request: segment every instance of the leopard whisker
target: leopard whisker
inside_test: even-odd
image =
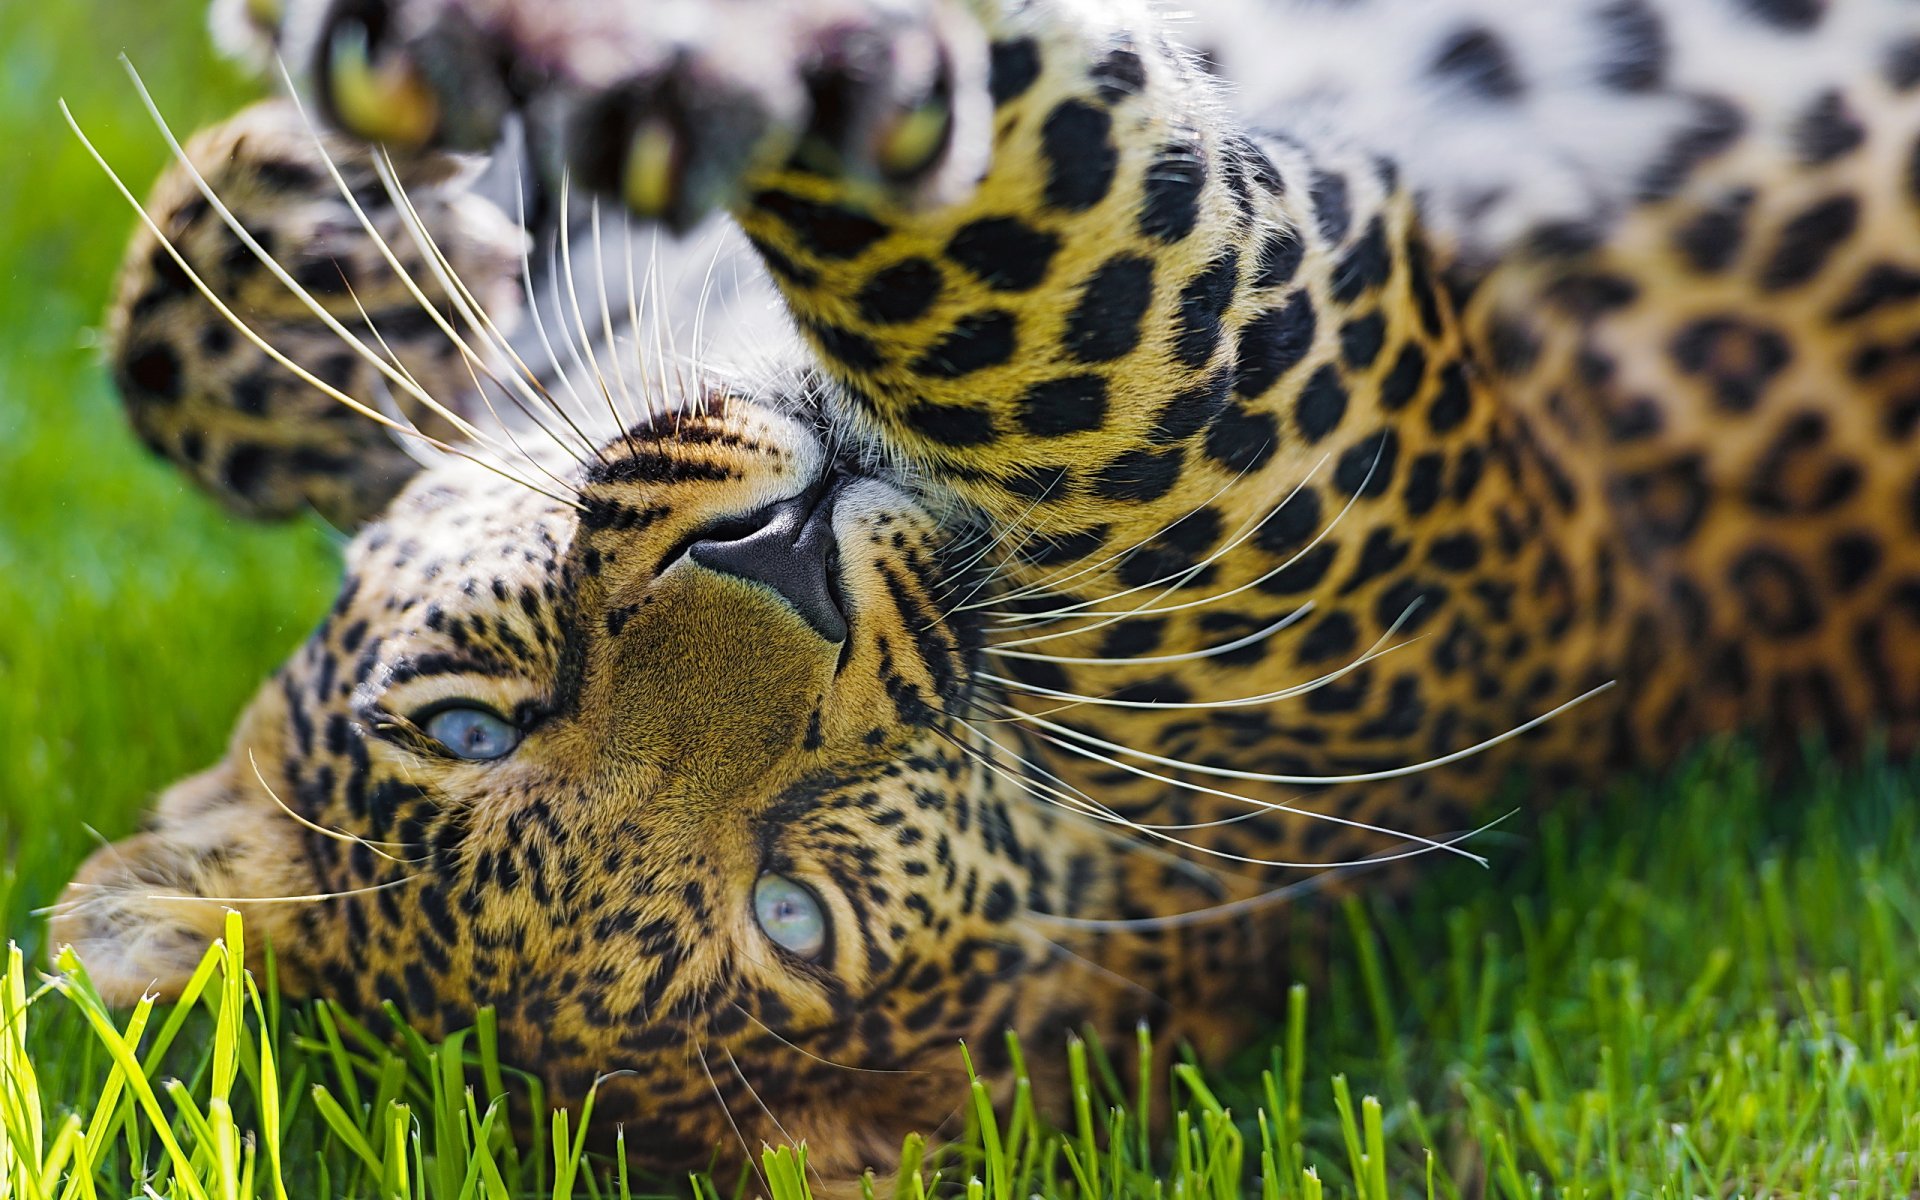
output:
[[[196,290],[235,331],[274,362],[291,372],[295,377],[341,405],[394,432],[475,464],[507,481],[567,507],[579,509],[576,501],[549,492],[505,467],[394,420],[350,396],[297,363],[248,324],[205,282],[80,127],[65,101],[60,102],[63,117],[88,154]]]
[[[436,278],[470,326],[487,342],[488,348],[507,356],[527,378],[508,372],[518,387],[509,387],[483,358],[476,353],[419,291],[369,220],[361,213],[362,224],[421,305],[461,350],[470,371],[476,366],[514,401],[517,408],[564,452],[575,458],[580,452],[551,429],[528,404],[553,410],[590,453],[596,450],[591,439],[537,385],[537,377],[513,349],[510,341],[459,275],[425,223],[400,180],[390,155],[383,148],[373,157],[375,167],[390,200],[402,216],[410,235]],[[359,214],[359,205],[335,172],[343,193]],[[493,404],[475,383],[491,413]]]
[[[999,743],[965,721],[961,721],[971,732],[1036,775],[1054,782],[1048,785],[1006,770],[978,749],[950,736],[948,741],[992,773],[1072,819],[1088,821],[1090,830],[1129,853],[1150,855],[1157,862],[1188,874],[1200,885],[1211,890],[1221,887],[1216,872],[1151,844],[1126,837],[1119,830],[1146,833],[1150,838],[1204,853],[1204,848],[1169,835],[1158,828],[1144,826],[1087,797],[1085,793],[1047,768]]]
[[[274,277],[325,326],[368,363],[412,397],[478,443],[491,444],[491,437],[423,390],[411,384],[321,305],[261,244],[224,203],[186,153],[131,61],[123,55],[121,60],[152,120],[170,147],[176,161],[222,221]],[[354,406],[366,416],[372,412],[363,405]]]
[[[1020,716],[1028,723],[1086,744],[1172,768],[1217,777],[1253,781],[1315,786],[1375,782],[1401,778],[1454,763],[1497,746],[1540,727],[1567,711],[1615,687],[1618,681],[1609,680],[1499,734],[1458,750],[1404,767],[1372,772],[1311,776],[1243,771],[1170,758],[1107,741],[1068,727],[1026,714]]]
[[[1366,872],[1391,860],[1368,858],[1321,871],[1290,883],[1247,897],[1200,909],[1145,918],[1112,918],[1078,917],[1061,914],[1027,912],[1025,920],[1062,927],[1066,930],[1100,934],[1123,932],[1159,932],[1230,919],[1319,892],[1352,875]]]
[[[745,1157],[767,1194],[771,1195],[771,1188],[759,1164],[755,1159],[752,1150],[719,1086],[708,1061],[704,1044],[696,1035],[691,1042],[715,1099],[742,1148]]]
[[[1422,641],[1423,635],[1392,646],[1385,645],[1419,606],[1416,599],[1368,649],[1343,666],[1302,683],[1260,694],[1223,700],[1194,701],[1123,700],[1102,696],[1092,696],[1040,686],[1004,676],[982,673],[979,678],[1016,693],[1066,700],[1095,706],[1162,711],[1227,709],[1262,705],[1300,696],[1329,685],[1369,662]]]
[[[1083,792],[1038,763],[1007,748],[978,727],[978,722],[960,719],[972,732],[1027,769],[1046,776],[1062,787],[1070,789],[1075,799],[1076,810],[1088,805],[1095,811],[1083,811],[1082,815],[1088,816],[1099,822],[1144,830],[1154,830],[1166,833],[1189,832],[1238,824],[1261,816],[1261,812],[1257,810],[1208,821],[1172,824],[1139,822],[1122,816],[1107,806],[1098,804]]]
[[[573,329],[569,338],[569,352],[589,381],[600,393],[610,413],[622,429],[637,422],[637,416],[621,414],[612,391],[608,386],[609,379],[600,366],[587,330],[579,295],[571,248],[571,199],[570,176],[563,173],[561,184],[559,239],[560,264],[566,284],[566,295],[571,307]],[[563,310],[562,321],[567,319]]]
[[[307,903],[317,903],[331,900],[376,893],[419,882],[430,877],[428,873],[421,872],[398,879],[361,887],[306,895],[251,897],[147,894],[144,899],[151,901],[182,902],[200,902],[226,904]]]
[[[330,829],[303,816],[289,806],[266,780],[253,750],[249,746],[248,757],[251,768],[260,786],[283,812],[301,826],[315,833],[343,843],[363,846],[372,853],[398,865],[416,865],[430,860],[430,855],[402,859],[380,848],[388,845],[397,848],[418,847],[419,843],[398,843],[370,840],[348,831]]]
[[[580,420],[589,423],[596,420],[594,407],[581,394],[571,373],[560,361],[533,285],[532,246],[530,241],[523,244],[521,279],[527,311],[546,355],[548,364],[560,386],[568,395],[579,412]],[[526,184],[521,164],[516,160],[516,219],[523,229],[527,227]],[[553,245],[548,246],[549,271],[547,280],[556,308],[561,304],[554,267],[556,260]],[[556,409],[566,413],[557,396],[542,385],[541,391],[549,396]],[[624,437],[626,428],[615,416],[616,430]],[[603,464],[606,457],[596,444],[594,452]],[[582,437],[590,443],[594,440],[583,432]]]
[[[1461,855],[1482,866],[1488,865],[1484,857],[1459,849],[1454,843],[1476,835],[1481,829],[1470,831],[1449,842],[1425,838],[1350,818],[1227,791],[1152,771],[1043,733],[1041,739],[1056,747],[1094,762],[1122,770],[1142,778],[1196,793],[1246,804],[1265,812],[1293,815],[1372,833],[1401,838],[1420,848],[1404,852],[1398,857],[1411,857],[1437,850],[1444,850]],[[1241,859],[1267,866],[1294,867],[1317,867],[1331,864],[1285,863],[1254,859]],[[1140,826],[1144,833],[1149,827]]]
[[[283,59],[277,62],[286,91],[335,187],[372,243],[417,304],[460,351],[470,373],[478,363],[489,377],[500,383],[475,350],[427,297],[400,260],[386,237],[376,227],[345,180],[302,100]],[[486,340],[489,349],[510,349],[501,333],[447,259],[400,182],[389,155],[382,151],[369,155],[385,191],[427,264],[469,325]],[[417,388],[417,381],[385,342],[349,283],[348,289],[367,324],[393,362]],[[570,448],[523,403],[520,410],[564,450]]]
[[[1026,507],[1017,518],[1010,522],[982,548],[964,562],[952,568],[949,572],[957,581],[1024,525],[1036,507],[1046,499],[1054,485],[1050,485]],[[940,613],[936,623],[943,623],[951,619],[955,614],[968,608],[968,602],[1006,566],[1012,556],[1006,556],[993,565],[961,600]]]
[[[1157,827],[1121,817],[1103,806],[1096,806],[1112,818],[1109,823],[1204,856],[1245,865],[1274,869],[1323,870],[1351,865],[1345,862],[1319,863],[1264,859],[1221,850],[1201,843],[1173,836]],[[1409,840],[1404,833],[1298,807],[1239,795],[1129,767],[1114,760],[1112,764],[1142,776],[1198,793],[1239,801],[1253,806],[1252,816],[1275,811]],[[1438,849],[1448,849],[1485,866],[1483,857],[1436,841],[1420,849],[1404,853],[1399,857],[1411,857]],[[1101,819],[1098,813],[1088,812],[1076,804],[1055,804],[1068,813]],[[1054,741],[1055,745],[1095,761],[1109,762],[1100,756]],[[1053,772],[1014,755],[1017,760],[1065,785]],[[1039,795],[1023,781],[1003,772],[1003,776],[1032,794]],[[1134,851],[1140,848],[1137,843],[1127,843]],[[1046,788],[1057,796],[1063,795],[1055,789]]]
[[[1274,623],[1258,631],[1212,647],[1183,653],[1149,656],[1119,657],[1080,657],[1052,655],[993,646],[986,647],[985,652],[1004,657],[1072,665],[1134,665],[1196,661],[1223,655],[1256,644],[1297,623],[1313,608],[1309,601]]]
[[[723,1049],[729,1065],[755,1104],[773,1125],[780,1135],[783,1141],[789,1145],[799,1145],[778,1118],[771,1110],[747,1077],[731,1050]],[[825,1182],[813,1165],[807,1164],[807,1171],[813,1175],[816,1185],[824,1190]]]
[[[729,1001],[730,1005],[741,1015],[783,1046],[811,1060],[835,1069],[865,1074],[888,1075],[923,1075],[927,1072],[898,1068],[892,1069],[867,1067],[837,1062],[810,1051],[793,1042],[766,1024],[738,1002]]]
[[[1202,511],[1243,480],[1247,471],[1243,468],[1209,498],[1147,536],[1120,550],[1111,553],[1104,558],[1067,573],[1057,572],[1048,578],[995,597],[986,603],[1001,603],[1055,590],[1087,574],[1097,572],[1130,556],[1155,538],[1161,536]],[[1182,571],[1170,575],[1088,603],[1100,604],[1135,591],[1158,586],[1180,576]],[[1305,485],[1328,459],[1324,454],[1321,459],[1296,488],[1296,492]],[[1239,539],[1216,553],[1216,558],[1238,544],[1263,524],[1266,517]],[[1270,511],[1276,511],[1292,498],[1291,493]]]
[[[598,287],[599,311],[601,330],[608,357],[613,364],[614,376],[619,391],[631,409],[634,402],[634,395],[627,377],[615,333],[608,294],[609,288],[606,273],[606,258],[603,244],[600,200],[596,197],[590,200],[589,215]],[[589,352],[598,368],[598,357]]]
[[[1281,563],[1259,576],[1224,592],[1217,592],[1197,599],[1163,607],[1152,607],[1152,603],[1178,589],[1177,583],[1143,605],[1117,615],[1121,618],[1139,615],[1160,615],[1202,607],[1225,600],[1257,587],[1290,567],[1318,546],[1351,511],[1365,493],[1367,484],[1379,462],[1379,452],[1362,482],[1339,511],[1310,541]],[[1078,611],[1090,604],[1104,604],[1113,596],[1094,601],[1082,602],[1049,613],[1037,614],[1015,614],[1022,624],[1031,625],[1067,616],[1090,617],[1102,615],[1096,611]],[[1282,509],[1306,485],[1305,480],[1270,510],[1247,536],[1255,532]],[[1104,627],[1105,623],[1035,636],[1027,641],[1041,641]],[[1327,458],[1323,457],[1318,465],[1324,465]],[[1027,644],[1023,642],[1002,645]]]

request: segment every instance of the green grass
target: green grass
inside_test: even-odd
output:
[[[1121,1094],[1110,1066],[1142,1047],[1025,1047],[1027,1054],[1069,1054],[1085,1089],[1064,1129],[1045,1129],[1024,1092],[997,1109],[976,1095],[974,1133],[945,1154],[919,1154],[900,1196],[1199,1196],[1915,1194],[1920,1185],[1920,771],[1904,765],[1814,766],[1787,785],[1768,782],[1739,748],[1715,748],[1662,780],[1623,782],[1605,803],[1522,815],[1486,845],[1498,869],[1441,869],[1403,906],[1351,905],[1283,968],[1308,981],[1262,1044],[1207,1073],[1176,1067],[1169,1095]],[[579,1145],[577,1116],[513,1129],[499,1097],[525,1085],[493,1059],[485,1026],[439,1046],[279,997],[237,971],[234,939],[210,954],[198,998],[180,1007],[107,1013],[76,973],[48,982],[42,923],[34,918],[97,840],[130,831],[155,788],[214,759],[245,695],[323,611],[336,572],[326,536],[311,527],[256,529],[231,524],[134,445],[109,394],[89,338],[132,219],[60,123],[60,96],[131,181],[150,179],[163,154],[115,60],[128,50],[182,128],[217,116],[245,99],[247,86],[206,54],[198,0],[0,2],[0,125],[13,182],[0,191],[0,868],[0,933],[22,947],[0,967],[0,1197],[600,1196],[716,1187],[711,1180],[639,1180]],[[761,1163],[767,1191],[792,1200],[808,1188],[799,1156],[784,1147]]]

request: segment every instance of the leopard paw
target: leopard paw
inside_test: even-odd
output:
[[[620,198],[636,215],[680,230],[750,194],[755,177],[791,168],[822,176],[886,203],[915,208],[952,202],[971,189],[985,168],[990,143],[985,34],[957,0],[664,0],[619,4],[580,0],[337,0],[312,34],[311,81],[328,114],[345,131],[376,142],[475,148],[493,143],[509,110],[523,113],[537,160],[592,192]]]

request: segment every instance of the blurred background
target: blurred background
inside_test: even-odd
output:
[[[337,576],[332,535],[316,523],[260,528],[232,521],[137,443],[126,427],[100,359],[97,329],[135,216],[65,124],[60,99],[137,194],[144,194],[168,153],[119,60],[132,60],[180,134],[222,117],[252,98],[256,87],[210,51],[203,0],[7,0],[0,4],[0,142],[8,157],[0,176],[0,934],[36,951],[45,925],[28,914],[52,901],[73,868],[97,843],[130,832],[155,789],[214,760],[244,699],[320,617]]]

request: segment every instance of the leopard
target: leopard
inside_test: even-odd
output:
[[[139,435],[232,509],[255,518],[315,511],[351,532],[338,600],[243,712],[221,761],[162,792],[146,829],[93,855],[64,894],[52,926],[110,1000],[177,993],[234,907],[287,986],[445,1034],[493,1010],[503,1057],[623,1129],[636,1162],[679,1171],[764,1142],[802,1142],[823,1182],[890,1168],[906,1133],[959,1130],[970,1068],[1004,1095],[1017,1034],[1042,1091],[1049,1046],[1148,1030],[1214,1059],[1241,1044],[1287,983],[1286,916],[1316,893],[1413,886],[1419,862],[1470,855],[1500,796],[1557,797],[1729,730],[1913,750],[1920,722],[1920,114],[1920,13],[1898,0],[1210,0],[1188,15],[1118,0],[222,0],[213,17],[221,42],[290,88],[187,142],[146,204],[109,317],[109,360]],[[663,267],[637,287],[568,265],[637,230],[668,257],[712,237],[753,277],[719,313],[753,331],[738,359],[673,346]]]

